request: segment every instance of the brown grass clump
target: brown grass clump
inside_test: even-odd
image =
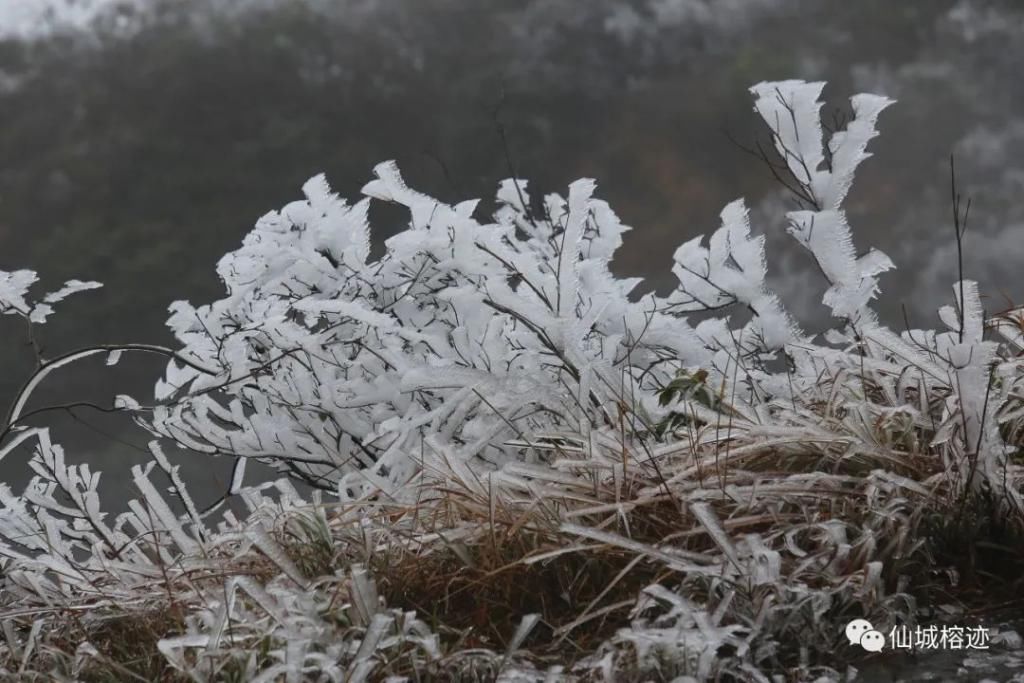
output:
[[[109,609],[86,614],[74,609],[56,613],[45,646],[39,649],[35,670],[22,671],[19,680],[52,680],[67,677],[86,683],[111,683],[123,681],[144,681],[154,683],[183,683],[189,679],[171,666],[158,650],[157,643],[163,638],[184,632],[184,614],[179,606],[155,604],[139,610]],[[76,666],[76,659],[83,654],[87,655]],[[83,642],[89,643],[88,648],[80,648]]]
[[[406,552],[377,568],[382,594],[390,605],[416,611],[427,623],[443,625],[445,631],[456,634],[464,647],[505,650],[525,615],[537,614],[540,621],[521,645],[544,659],[569,661],[593,650],[596,645],[613,634],[627,616],[631,603],[609,601],[624,594],[635,595],[667,572],[649,562],[639,562],[627,551],[611,548],[600,551],[568,553],[540,560],[561,547],[555,539],[504,523],[495,524],[493,534],[472,547],[453,548],[443,547],[424,554]],[[601,608],[601,615],[578,625],[581,613]]]

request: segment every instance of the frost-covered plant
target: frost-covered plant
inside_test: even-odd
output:
[[[936,417],[921,402],[945,391],[941,437],[948,461],[968,459],[990,485],[998,479],[1004,450],[993,430],[997,411],[985,411],[987,380],[997,346],[985,340],[976,287],[966,282],[958,296],[966,311],[943,310],[952,334],[894,333],[878,323],[870,303],[878,294],[878,276],[893,264],[877,249],[858,257],[842,205],[882,110],[892,101],[873,95],[856,95],[847,127],[822,139],[820,84],[788,81],[754,86],[755,108],[768,125],[800,209],[789,213],[790,232],[815,260],[827,282],[823,300],[842,324],[825,335],[829,345],[812,344],[765,285],[763,237],[753,237],[742,199],[728,205],[706,247],[702,236],[687,242],[674,253],[677,288],[666,297],[627,298],[638,280],[614,278],[607,268],[627,229],[604,202],[593,198],[594,182],[576,181],[565,198],[553,194],[533,203],[520,179],[502,182],[493,224],[476,220],[476,201],[450,206],[406,187],[393,163],[380,164],[363,200],[351,205],[332,193],[321,176],[305,184],[306,199],[263,217],[240,249],[225,256],[217,267],[229,293],[221,300],[197,307],[178,301],[169,322],[185,356],[212,373],[170,362],[150,424],[155,432],[196,450],[238,457],[237,484],[247,457],[262,459],[314,485],[349,495],[377,489],[394,492],[415,473],[423,449],[443,450],[452,457],[493,466],[538,456],[523,435],[613,427],[643,438],[672,410],[708,415],[707,406],[684,397],[676,406],[658,406],[658,394],[681,372],[708,372],[708,384],[716,389],[733,427],[775,421],[780,408],[820,392],[821,374],[868,373],[862,382],[883,383],[886,400],[875,406],[863,393],[845,409],[879,418],[879,410],[906,409],[918,425]],[[387,241],[384,256],[371,260],[367,219],[368,197],[399,204],[410,210],[410,228]],[[689,315],[709,311],[727,314],[690,324]],[[791,367],[785,372],[768,369],[783,354]],[[734,311],[748,315],[745,325],[731,322]],[[911,391],[919,405],[907,406]]]
[[[162,606],[180,617],[156,646],[166,664],[192,681],[233,675],[248,680],[362,680],[374,676],[485,670],[529,680],[602,680],[649,675],[766,680],[767,671],[787,670],[809,680],[842,639],[837,621],[855,616],[908,623],[915,617],[912,589],[930,555],[926,519],[984,501],[1007,528],[1023,529],[1021,465],[1010,456],[1024,444],[1022,337],[1018,310],[986,320],[976,284],[964,279],[954,286],[955,304],[939,311],[946,331],[889,330],[871,309],[890,259],[873,249],[858,257],[842,203],[888,99],[858,94],[847,127],[824,136],[820,116],[822,85],[788,80],[751,89],[780,159],[768,160],[799,203],[789,214],[790,232],[819,264],[836,326],[820,336],[804,332],[767,287],[763,237],[754,237],[741,199],[726,206],[716,233],[687,241],[674,254],[675,291],[629,300],[637,279],[615,279],[608,267],[626,229],[585,179],[535,203],[520,179],[502,182],[493,223],[477,221],[475,201],[449,206],[407,188],[393,163],[382,164],[354,206],[333,195],[321,176],[304,185],[305,199],[268,215],[218,267],[228,296],[205,306],[175,303],[169,320],[181,350],[139,345],[85,349],[40,366],[16,402],[0,453],[34,442],[33,479],[21,496],[0,485],[0,561],[4,574],[0,661],[6,672],[41,662],[72,669],[100,655],[89,640],[103,611]],[[241,520],[227,511],[216,528],[192,501],[176,469],[154,440],[150,465],[132,469],[139,498],[111,522],[100,509],[96,473],[68,463],[45,429],[18,425],[33,389],[48,371],[77,358],[126,348],[172,356],[150,412],[125,396],[118,402],[157,435],[202,452],[237,458],[232,487],[247,508]],[[466,644],[473,630],[448,598],[470,590],[482,600],[523,588],[516,578],[533,582],[551,644],[527,640],[541,617],[525,612],[500,643]],[[370,198],[402,204],[411,214],[410,228],[387,241],[384,256],[371,260],[367,213]],[[338,497],[331,506],[305,507],[287,480],[254,488],[243,486],[244,463],[254,458]],[[393,606],[378,591],[375,575],[400,603],[399,585],[444,590],[428,628],[420,596]],[[79,635],[58,647],[53,614],[89,613]],[[23,275],[1,301],[32,320],[46,317],[24,301]],[[607,587],[582,589],[578,578],[606,570]],[[170,482],[170,500],[150,480],[158,468]],[[583,630],[588,647],[557,648]],[[571,649],[574,661],[541,666]],[[560,566],[578,555],[585,572]]]
[[[199,307],[177,302],[169,323],[182,344],[182,355],[219,371],[210,377],[172,363],[157,390],[158,405],[151,423],[155,431],[200,451],[268,460],[311,483],[352,494],[367,484],[393,491],[416,471],[412,457],[426,444],[497,465],[514,458],[531,458],[530,449],[505,445],[510,437],[553,429],[619,425],[622,399],[629,396],[631,432],[647,431],[658,410],[653,396],[681,368],[709,368],[739,406],[749,407],[765,364],[800,333],[765,285],[763,238],[752,238],[743,202],[732,203],[722,214],[723,226],[705,247],[699,237],[682,246],[674,256],[679,288],[665,299],[650,294],[632,303],[627,296],[639,281],[614,279],[607,267],[626,229],[605,203],[593,198],[593,181],[574,182],[567,199],[552,194],[534,208],[521,180],[502,182],[494,224],[481,224],[473,218],[475,201],[451,207],[405,187],[393,163],[377,166],[378,178],[363,189],[368,196],[405,205],[411,213],[410,229],[388,240],[384,257],[370,261],[365,199],[351,206],[331,193],[321,177],[305,185],[306,199],[263,217],[239,250],[225,256],[217,268],[228,288],[227,298]],[[725,317],[688,325],[687,314],[733,307],[749,308],[755,317],[733,330]],[[742,382],[732,381],[742,364]],[[844,151],[856,164],[857,151]]]
[[[38,281],[37,273],[31,270],[24,269],[12,272],[0,271],[0,313],[7,315],[18,315],[33,323],[41,324],[46,322],[48,316],[53,313],[52,304],[58,303],[74,293],[100,287],[101,283],[93,281],[69,280],[59,290],[46,294],[41,301],[30,302],[25,298],[31,286]]]
[[[412,216],[411,229],[388,240],[386,256],[370,262],[365,199],[351,207],[330,193],[322,177],[305,185],[307,199],[264,217],[239,251],[227,255],[218,266],[230,294],[221,301],[196,308],[179,301],[169,322],[188,357],[217,365],[218,375],[205,377],[172,364],[159,388],[152,424],[157,432],[201,451],[267,459],[314,484],[352,494],[368,485],[393,490],[409,479],[424,441],[497,465],[528,453],[503,445],[509,437],[555,428],[618,423],[617,400],[630,385],[649,393],[681,362],[697,366],[713,360],[700,336],[650,296],[633,304],[626,296],[638,281],[614,279],[606,266],[626,229],[604,203],[592,198],[593,182],[575,182],[567,199],[547,196],[542,216],[534,216],[520,182],[505,181],[497,198],[503,205],[494,224],[482,225],[472,218],[474,201],[450,207],[406,188],[392,163],[377,166],[378,179],[363,189],[367,194],[408,206]]]

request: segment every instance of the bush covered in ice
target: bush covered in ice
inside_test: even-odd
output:
[[[939,316],[942,330],[890,330],[873,313],[880,275],[894,265],[884,253],[857,244],[842,205],[888,98],[857,94],[841,129],[822,128],[822,84],[787,80],[751,88],[776,152],[764,160],[793,194],[788,230],[819,267],[833,329],[805,331],[766,285],[766,255],[741,199],[724,207],[718,230],[680,245],[671,265],[679,284],[667,295],[630,296],[640,281],[616,278],[608,267],[627,230],[588,180],[575,181],[564,196],[533,197],[521,178],[501,182],[492,221],[482,221],[475,200],[449,206],[407,187],[394,163],[382,163],[356,203],[341,199],[320,175],[303,186],[305,198],[264,216],[240,246],[217,264],[227,294],[210,304],[175,303],[169,320],[178,348],[135,345],[81,350],[43,364],[15,401],[1,454],[32,444],[34,478],[20,495],[0,484],[0,556],[3,560],[0,661],[7,672],[72,679],[107,675],[190,680],[532,680],[704,679],[720,674],[750,681],[785,672],[806,680],[835,674],[828,667],[858,654],[845,645],[842,624],[857,616],[877,626],[914,623],[920,601],[970,582],[970,570],[949,545],[981,535],[1022,538],[1023,320],[1016,311],[986,316],[976,284],[961,278]],[[114,520],[101,511],[97,472],[67,462],[44,428],[25,426],[31,393],[51,371],[89,355],[137,350],[167,354],[170,360],[152,401],[116,398],[152,435],[152,464],[132,470],[139,496]],[[245,513],[196,504],[164,447],[171,444],[236,461],[231,490]],[[32,305],[25,298],[34,273],[4,273],[3,310],[43,324],[53,302],[96,283],[76,282]],[[367,209],[372,199],[406,207],[410,224],[373,259]],[[287,477],[272,484],[246,484],[245,463],[268,462]],[[995,562],[1020,567],[1024,556],[1010,552]],[[315,490],[308,501],[289,482]]]

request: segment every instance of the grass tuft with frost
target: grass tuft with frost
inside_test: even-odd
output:
[[[906,448],[906,436],[881,429],[877,456],[845,457],[851,437],[832,405],[821,405],[815,434],[797,439],[783,424],[764,430],[736,423],[727,431],[706,424],[673,443],[625,443],[614,433],[544,435],[534,445],[545,452],[545,465],[515,465],[481,476],[448,465],[440,455],[424,463],[413,504],[374,497],[346,504],[302,504],[282,482],[279,497],[250,494],[251,511],[244,523],[223,526],[194,557],[180,557],[160,568],[160,577],[126,587],[122,574],[91,573],[90,587],[61,606],[7,607],[4,667],[36,680],[282,680],[296,657],[312,680],[380,680],[393,675],[416,681],[473,680],[544,680],[555,671],[577,680],[673,680],[680,676],[758,681],[764,671],[786,671],[807,680],[857,658],[838,625],[862,616],[880,628],[914,623],[918,604],[1019,595],[1024,558],[1021,519],[999,518],[983,496],[960,502],[936,456]],[[1017,467],[1009,473],[1019,487],[1023,475]],[[128,587],[132,600],[116,597]]]

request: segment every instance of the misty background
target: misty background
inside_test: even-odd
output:
[[[783,230],[789,199],[766,167],[741,149],[767,137],[752,113],[748,87],[764,79],[827,80],[828,109],[840,115],[850,94],[873,91],[899,101],[880,116],[880,130],[846,204],[858,251],[879,247],[899,268],[882,276],[881,315],[902,328],[904,304],[912,326],[936,326],[935,308],[948,302],[957,273],[950,200],[950,155],[955,155],[960,193],[972,198],[964,276],[981,281],[990,313],[1024,301],[1024,201],[1024,93],[1019,74],[1024,58],[1024,7],[1010,1],[982,0],[518,0],[0,0],[0,269],[33,268],[41,274],[40,293],[70,278],[102,280],[105,288],[71,297],[36,333],[45,358],[96,343],[174,343],[164,324],[172,300],[206,303],[224,294],[213,267],[222,254],[236,247],[259,216],[300,197],[303,181],[322,171],[339,194],[353,200],[380,160],[396,159],[411,186],[449,202],[492,197],[499,180],[514,175],[529,179],[531,193],[562,192],[576,177],[596,177],[599,195],[633,228],[611,267],[622,276],[644,276],[647,289],[672,287],[671,254],[682,241],[717,229],[720,208],[737,197],[746,197],[755,231],[767,234],[771,283],[808,331],[827,323],[821,276]],[[123,416],[78,409],[46,416],[71,459],[93,462],[116,492],[127,481],[128,463],[143,461],[148,435]],[[164,360],[126,355],[116,368],[88,362],[53,374],[31,406],[81,401],[108,406],[116,393],[148,401]],[[0,336],[0,393],[5,409],[35,362],[23,322],[8,316]],[[181,454],[201,503],[227,484],[227,464]],[[375,203],[371,211],[376,245],[405,226],[403,213]],[[17,487],[27,479],[26,453],[14,453],[0,464],[1,478]]]

